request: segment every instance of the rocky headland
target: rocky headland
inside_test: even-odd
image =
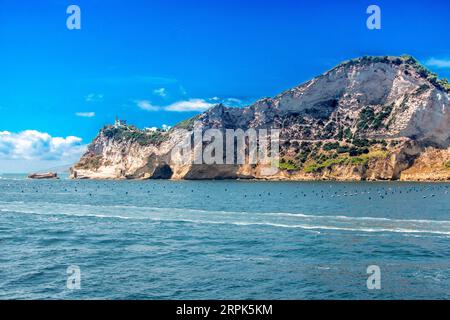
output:
[[[264,98],[245,108],[231,108],[220,104],[190,119],[185,120],[167,131],[158,130],[154,131],[142,130],[130,125],[106,125],[89,146],[87,152],[71,169],[71,177],[78,179],[257,179],[290,180],[340,180],[344,181],[377,180],[432,181],[450,181],[450,115],[449,100],[450,86],[447,80],[439,78],[410,56],[395,57],[385,56],[381,57],[363,57],[342,63],[320,76],[271,98]],[[262,174],[263,165],[189,164],[181,165],[172,159],[171,150],[185,138],[188,131],[199,125],[205,129],[280,129],[280,158],[276,165],[279,170],[272,175]]]

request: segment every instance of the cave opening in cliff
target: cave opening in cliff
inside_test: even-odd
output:
[[[164,164],[155,168],[155,170],[152,176],[152,179],[169,179],[172,177],[173,173],[173,172],[169,165],[168,164]]]

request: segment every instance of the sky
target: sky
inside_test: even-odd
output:
[[[247,105],[261,98],[275,95],[323,73],[344,60],[366,55],[413,55],[440,76],[450,78],[450,1],[372,1],[232,0],[69,0],[0,0],[0,172],[30,172],[75,162],[102,126],[113,122],[116,115],[141,128],[171,126],[208,108],[218,102],[237,107]],[[381,10],[381,30],[369,30],[366,25],[368,6],[376,4]],[[69,30],[66,23],[70,15],[66,11],[71,4],[80,7],[81,29]]]

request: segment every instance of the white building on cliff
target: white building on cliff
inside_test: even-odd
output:
[[[126,127],[127,125],[127,121],[125,120],[121,120],[117,117],[119,116],[116,116],[114,127],[116,128],[121,127]]]

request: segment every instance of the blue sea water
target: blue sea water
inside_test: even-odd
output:
[[[245,181],[84,181],[61,180],[35,181],[25,179],[19,175],[2,175],[0,179],[0,299],[423,299],[450,299],[450,184],[400,183],[267,182]],[[73,291],[67,288],[67,266],[77,265],[81,271],[81,288]],[[367,268],[375,264],[381,269],[381,290],[367,289]]]

